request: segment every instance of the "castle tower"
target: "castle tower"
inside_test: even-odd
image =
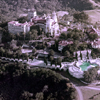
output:
[[[29,9],[28,12],[28,22],[31,18],[35,18],[37,15],[37,13],[35,9]]]
[[[46,21],[46,33],[49,32],[50,32],[51,28],[51,19],[50,15],[48,15]]]
[[[58,23],[57,16],[55,11],[53,11],[52,15],[52,19],[56,22]]]

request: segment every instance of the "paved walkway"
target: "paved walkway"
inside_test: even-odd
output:
[[[83,88],[93,89],[91,90],[96,90],[100,91],[100,88],[94,87],[85,87]]]

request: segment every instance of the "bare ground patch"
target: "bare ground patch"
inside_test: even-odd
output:
[[[84,100],[100,100],[100,93],[99,95],[100,91],[88,89],[83,87],[82,86],[81,90],[83,94]]]

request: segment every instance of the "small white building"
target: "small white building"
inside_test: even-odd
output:
[[[61,51],[62,51],[64,47],[65,47],[69,44],[73,44],[73,41],[66,41],[62,40],[64,41],[59,41],[58,50]]]
[[[9,33],[14,33],[14,34],[18,33],[22,33],[22,32],[26,33],[30,31],[30,27],[34,24],[30,22],[22,23],[17,22],[19,21],[10,21],[12,22],[8,22],[8,27]]]

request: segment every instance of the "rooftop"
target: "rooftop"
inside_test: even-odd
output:
[[[73,44],[73,41],[61,41],[60,40],[59,45],[63,46],[67,46],[69,44]]]
[[[17,21],[12,21],[8,23],[16,26],[24,26],[29,25],[27,26],[31,26],[35,23],[30,22],[20,23]]]

